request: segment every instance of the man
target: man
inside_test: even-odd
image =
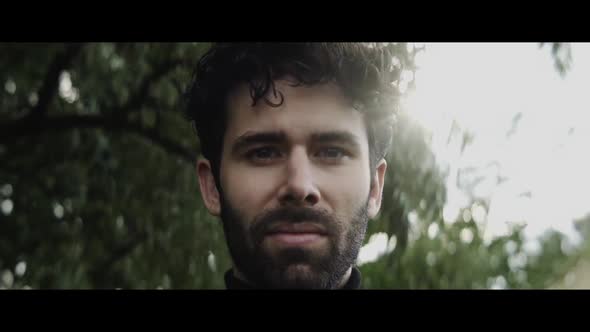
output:
[[[360,273],[354,265],[365,235],[368,220],[376,216],[380,209],[386,164],[384,157],[392,136],[393,107],[396,103],[397,91],[394,84],[395,70],[389,45],[350,43],[261,43],[215,44],[203,57],[198,64],[192,84],[188,91],[187,116],[194,122],[200,141],[203,157],[196,164],[201,193],[206,207],[211,214],[220,217],[234,267],[224,275],[228,289],[257,288],[353,289],[360,287]]]

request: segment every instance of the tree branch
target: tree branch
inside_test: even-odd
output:
[[[132,110],[141,110],[142,105],[147,98],[152,87],[158,81],[180,65],[186,64],[186,61],[179,59],[174,59],[158,64],[151,73],[145,76],[135,93],[131,96],[125,104],[117,108],[115,113],[123,114],[128,113]]]
[[[41,121],[28,121],[25,119],[16,121],[12,123],[0,124],[0,143],[6,144],[27,136],[36,136],[46,132],[70,130],[77,128],[85,129],[94,128],[101,128],[109,131],[134,133],[149,140],[162,148],[168,152],[179,157],[184,161],[193,164],[195,160],[196,154],[174,141],[161,135],[156,131],[142,126],[136,123],[122,120],[118,118],[101,116],[64,115],[66,116],[49,117]]]
[[[54,60],[49,67],[49,68],[38,94],[38,101],[29,115],[29,118],[40,118],[46,115],[50,104],[58,89],[59,83],[59,77],[62,71],[69,67],[74,58],[79,54],[82,48],[83,44],[75,43],[73,44],[68,44],[64,52],[56,56]]]
[[[128,255],[139,245],[147,239],[147,233],[139,233],[132,239],[122,245],[118,247],[113,250],[111,256],[105,260],[97,266],[92,269],[89,273],[94,279],[99,279],[99,275],[100,276],[109,271],[112,266],[118,261],[124,258]]]

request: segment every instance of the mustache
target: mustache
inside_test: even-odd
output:
[[[251,229],[255,239],[261,240],[268,231],[274,226],[279,223],[291,223],[310,222],[315,223],[324,227],[328,235],[333,234],[337,225],[337,220],[324,210],[287,206],[268,211],[257,217]]]

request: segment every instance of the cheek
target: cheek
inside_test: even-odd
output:
[[[246,213],[250,218],[249,212],[253,212],[258,213],[263,210],[272,198],[275,191],[277,175],[275,170],[268,168],[261,168],[241,167],[237,164],[229,167],[223,167],[222,170],[221,182],[225,198],[229,200],[234,208]]]
[[[351,214],[355,212],[361,205],[365,203],[369,194],[370,182],[368,168],[359,167],[349,167],[338,170],[327,171],[320,174],[321,182],[321,187],[324,188],[323,193],[323,197],[337,214],[349,218]]]

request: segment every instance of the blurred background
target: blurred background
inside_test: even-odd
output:
[[[423,44],[397,43],[398,88],[402,96],[393,145],[387,157],[389,162],[381,214],[369,224],[369,232],[358,259],[365,289],[523,289],[590,288],[590,195],[589,120],[590,44],[546,43]],[[62,288],[75,289],[224,289],[223,273],[231,266],[220,222],[208,215],[201,200],[193,165],[200,148],[195,133],[182,114],[182,97],[198,58],[211,46],[206,43],[164,43],[4,44],[0,44],[0,289]]]

